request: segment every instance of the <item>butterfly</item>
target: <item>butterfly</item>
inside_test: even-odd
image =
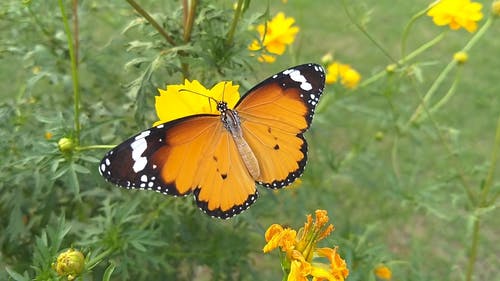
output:
[[[307,161],[307,143],[303,134],[310,126],[314,112],[324,88],[325,72],[322,66],[310,63],[289,68],[268,78],[251,89],[230,109],[224,100],[216,101],[218,114],[199,114],[184,117],[161,124],[141,132],[125,141],[106,153],[99,166],[99,172],[107,181],[128,189],[150,190],[165,194],[177,196],[193,194],[198,207],[208,215],[219,218],[226,219],[238,214],[245,210],[256,201],[258,194],[256,183],[272,189],[282,188],[290,184],[302,174]]]

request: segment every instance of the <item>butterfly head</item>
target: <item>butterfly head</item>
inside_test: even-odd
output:
[[[228,106],[227,102],[223,101],[219,101],[217,104],[217,109],[220,113],[224,115],[227,110],[228,110]]]

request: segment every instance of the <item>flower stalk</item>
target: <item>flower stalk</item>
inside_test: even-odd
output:
[[[246,0],[238,0],[236,8],[234,14],[233,21],[232,21],[230,29],[227,35],[226,42],[226,46],[231,46],[233,43],[234,36],[236,28],[242,13],[243,9],[244,1]]]
[[[67,39],[69,53],[70,57],[71,65],[71,72],[73,84],[73,92],[74,114],[74,141],[77,147],[79,145],[80,133],[80,103],[79,80],[78,65],[75,46],[74,42],[79,39],[75,36],[75,41],[73,41],[72,34],[68,18],[67,19],[65,8],[62,0],[58,0],[58,2],[60,9],[63,23]],[[79,28],[75,24],[75,29]],[[76,11],[76,7],[74,10]]]

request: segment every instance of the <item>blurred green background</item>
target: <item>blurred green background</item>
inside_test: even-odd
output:
[[[58,2],[6,1],[0,5],[0,96],[1,143],[0,180],[0,267],[12,273],[0,272],[0,280],[15,276],[49,281],[54,275],[50,267],[60,251],[69,247],[80,249],[96,264],[83,280],[100,280],[107,269],[115,268],[110,280],[280,280],[281,272],[277,253],[263,255],[264,231],[272,222],[300,228],[307,214],[326,208],[336,229],[323,246],[338,246],[351,271],[349,280],[376,280],[372,269],[383,262],[393,271],[393,280],[462,280],[466,270],[475,218],[482,216],[474,280],[499,280],[500,225],[494,196],[488,208],[477,209],[469,204],[462,186],[463,179],[478,193],[484,183],[490,164],[500,106],[499,92],[500,40],[497,21],[472,50],[463,68],[455,96],[429,120],[403,131],[402,128],[437,75],[473,35],[463,30],[446,32],[444,40],[403,67],[394,78],[384,78],[368,86],[349,91],[337,85],[328,85],[310,131],[306,135],[309,145],[309,160],[300,185],[290,190],[272,192],[260,187],[261,197],[250,210],[228,221],[213,219],[196,210],[190,196],[183,198],[166,197],[155,193],[126,191],[105,182],[98,174],[97,163],[106,149],[90,149],[64,155],[57,148],[58,139],[73,135],[73,97],[70,61]],[[125,1],[79,1],[79,69],[81,100],[81,146],[117,144],[155,122],[154,101],[157,87],[183,82],[167,60],[148,78],[147,68],[159,50],[155,48],[162,39],[150,25],[124,29],[141,19]],[[287,67],[306,62],[320,62],[322,56],[331,51],[336,60],[350,64],[366,79],[393,63],[347,18],[342,1],[291,1],[253,2],[240,23],[240,34],[247,32],[249,22],[261,23],[268,4],[270,16],[280,11],[295,18],[300,31],[293,46],[273,64],[252,63],[252,72],[226,71],[223,79],[241,82],[243,92],[254,84]],[[395,58],[400,58],[400,43],[404,28],[411,17],[428,6],[430,1],[365,1],[348,1],[347,7],[355,20]],[[140,1],[141,5],[176,35],[174,15],[181,17],[180,1]],[[411,29],[407,44],[409,52],[448,29],[436,26],[424,15]],[[231,1],[213,1],[210,16],[223,18],[222,8],[231,16]],[[443,97],[455,77],[453,72],[436,94]],[[498,166],[491,193],[499,195]],[[487,17],[491,1],[480,1]],[[194,28],[216,30],[219,26],[203,26],[203,22]],[[66,12],[71,16],[71,3],[66,1]],[[248,40],[242,35],[234,40]]]

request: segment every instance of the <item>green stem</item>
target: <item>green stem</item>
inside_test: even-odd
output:
[[[475,263],[477,256],[477,250],[479,238],[480,222],[480,221],[479,217],[475,217],[474,220],[472,236],[472,243],[469,254],[469,258],[466,272],[466,276],[465,280],[467,281],[471,281]]]
[[[75,147],[75,150],[78,151],[90,150],[99,149],[110,149],[115,147],[117,145],[91,145],[87,146],[79,146]]]
[[[497,124],[496,133],[494,145],[491,156],[490,165],[488,173],[486,177],[481,195],[480,202],[481,206],[479,207],[484,207],[484,206],[487,202],[487,197],[491,188],[493,184],[494,175],[496,168],[498,158],[500,155],[500,115],[497,122]]]
[[[401,57],[404,58],[405,58],[406,48],[407,39],[408,37],[410,28],[411,28],[416,21],[417,20],[421,17],[425,15],[430,8],[430,7],[427,8],[419,12],[413,16],[405,27],[403,31],[401,42]]]
[[[231,46],[233,43],[234,34],[237,26],[237,24],[242,13],[243,9],[243,5],[245,0],[238,0],[233,19],[231,26],[226,39],[226,46]]]
[[[453,83],[447,93],[431,108],[429,110],[428,114],[432,114],[435,112],[449,101],[449,100],[456,92],[455,90],[458,84],[460,75],[460,71],[458,71]],[[427,115],[425,115],[421,117],[419,121],[423,121]]]
[[[448,64],[441,72],[431,86],[427,92],[422,99],[419,105],[413,114],[408,122],[408,124],[410,124],[416,122],[427,105],[428,102],[432,97],[442,83],[449,73],[457,63],[454,59],[448,63]]]
[[[396,63],[396,59],[393,58],[388,51],[384,49],[382,45],[370,35],[367,31],[360,23],[356,21],[352,15],[350,13],[345,2],[345,0],[342,0],[342,5],[346,14],[349,19],[375,46],[390,60]]]
[[[101,260],[110,255],[113,251],[112,249],[107,249],[107,250],[98,255],[87,262],[86,265],[87,270],[89,270],[96,266]]]
[[[490,189],[493,184],[494,175],[496,168],[497,161],[500,154],[500,116],[498,117],[494,145],[492,151],[490,165],[485,181],[480,197],[478,204],[476,205],[476,209],[486,207],[488,197]],[[475,221],[474,222],[472,236],[472,242],[469,254],[469,257],[466,274],[466,280],[468,281],[472,280],[472,275],[474,271],[474,268],[477,257],[477,250],[479,242],[480,224],[480,214],[475,214],[474,217]]]
[[[190,0],[192,1],[185,0],[184,3],[185,16],[184,23],[184,32],[183,39],[185,43],[189,42],[191,38],[191,34],[192,32],[195,15],[195,13],[198,1],[196,0]],[[190,4],[188,3],[191,2]]]
[[[444,32],[433,39],[426,43],[422,45],[406,56],[398,61],[397,62],[398,65],[402,65],[425,51],[436,44],[444,38]],[[381,71],[380,71],[361,83],[360,82],[359,88],[365,87],[381,78],[382,77],[384,77],[387,72],[385,69]]]
[[[147,12],[138,4],[133,0],[127,0],[128,3],[142,16],[164,37],[172,46],[176,46],[176,44],[172,37],[170,37],[166,31],[157,23],[151,15]]]
[[[68,47],[71,63],[71,71],[73,83],[74,109],[74,140],[77,145],[79,144],[80,134],[80,97],[79,88],[78,65],[73,40],[69,23],[65,10],[64,5],[62,0],[58,0],[62,18],[62,19],[68,43]]]

